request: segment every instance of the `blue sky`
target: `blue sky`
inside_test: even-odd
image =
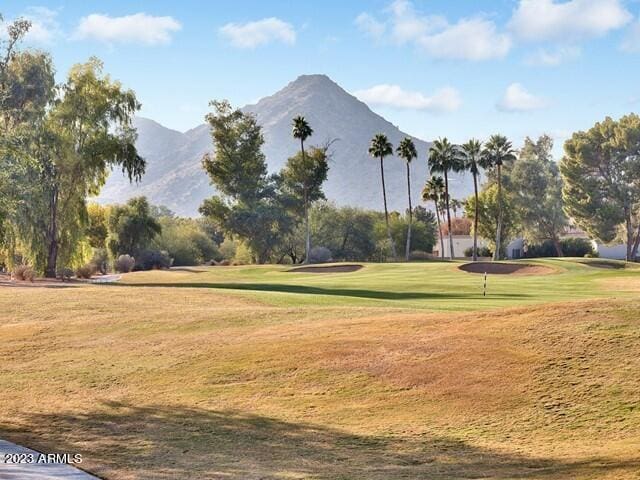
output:
[[[636,0],[502,0],[478,2],[415,0],[294,2],[290,1],[111,1],[107,2],[34,0],[27,2],[13,1],[0,7],[6,20],[25,15],[35,24],[27,43],[52,52],[61,81],[70,66],[95,54],[104,61],[107,72],[135,90],[143,106],[141,114],[180,131],[201,124],[210,99],[226,98],[239,107],[276,91],[301,74],[324,73],[403,130],[426,140],[445,135],[457,143],[473,136],[483,139],[495,131],[509,135],[517,146],[526,135],[551,134],[556,140],[559,155],[562,141],[575,130],[584,129],[608,115],[616,117],[640,109],[640,2]]]

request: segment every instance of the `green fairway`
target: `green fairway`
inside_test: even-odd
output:
[[[458,268],[463,262],[437,262],[382,264],[363,264],[363,269],[348,273],[302,273],[293,271],[291,266],[256,266],[181,268],[165,271],[138,272],[126,275],[122,283],[129,285],[162,286],[223,289],[243,293],[250,292],[251,296],[271,305],[282,306],[345,306],[390,307],[461,311],[599,297],[625,296],[633,293],[633,282],[640,277],[640,268],[622,262],[584,259],[557,259],[553,260],[525,260],[511,263],[537,265],[552,269],[551,273],[527,275],[513,274],[507,275],[489,274],[487,284],[487,296],[483,296],[484,275],[464,272]],[[630,278],[631,288],[620,280]]]

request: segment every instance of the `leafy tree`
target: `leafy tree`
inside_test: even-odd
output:
[[[111,206],[108,224],[109,234],[107,240],[108,247],[113,257],[117,257],[126,254],[133,255],[137,261],[141,253],[150,247],[154,238],[162,232],[162,228],[157,219],[152,216],[151,209],[146,197],[136,197],[129,200],[126,204]]]
[[[202,164],[219,194],[204,201],[199,212],[230,236],[238,236],[250,251],[254,260],[259,263],[267,262],[283,239],[294,228],[294,222],[283,204],[283,198],[279,195],[282,185],[279,185],[276,178],[268,176],[265,157],[261,150],[264,141],[261,130],[254,116],[232,108],[228,101],[215,101],[210,104],[215,109],[205,117],[211,128],[211,134],[216,149],[214,154],[205,154]]]
[[[518,210],[525,235],[529,239],[537,242],[548,240],[552,242],[556,250],[556,256],[563,256],[562,246],[560,238],[569,221],[563,211],[562,190],[562,182],[557,164],[553,160],[552,155],[553,141],[548,135],[543,135],[535,143],[528,136],[511,171],[510,189],[514,192],[515,205]]]
[[[411,202],[410,164],[413,159],[417,158],[417,151],[414,142],[406,136],[400,143],[396,150],[397,155],[404,159],[406,164],[408,203],[408,225],[406,238],[405,257],[406,261],[410,260],[412,225],[412,218],[413,210]]]
[[[447,221],[449,229],[450,259],[455,258],[451,228],[450,199],[448,177],[449,171],[457,172],[461,171],[463,166],[460,154],[458,148],[449,142],[447,138],[444,138],[434,141],[429,151],[428,163],[430,168],[431,173],[442,173],[444,177],[444,198],[446,207]]]
[[[202,227],[202,223],[195,219],[164,215],[157,219],[161,227],[161,233],[154,238],[152,242],[153,248],[160,251],[166,251],[173,260],[173,266],[187,266],[200,265],[220,256],[218,250],[213,241]]]
[[[504,249],[507,241],[517,233],[520,226],[517,209],[513,207],[515,202],[511,193],[503,191],[501,195],[498,192],[498,187],[497,183],[488,183],[478,196],[478,234],[482,237],[487,239],[492,238],[493,234],[497,231],[499,222],[501,225],[500,231],[501,237],[490,243],[496,257],[495,249],[498,244]],[[470,197],[466,203],[465,206],[467,216],[471,216],[476,210],[476,202],[475,197]],[[498,205],[500,202],[503,206],[502,213]]]
[[[393,154],[393,145],[388,140],[387,136],[381,133],[375,135],[372,140],[368,152],[374,158],[379,158],[380,164],[382,187],[384,206],[385,220],[389,244],[392,256],[396,260],[397,255],[389,224],[389,214],[387,206],[386,192],[384,172],[384,159],[385,157]]]
[[[566,212],[578,225],[592,236],[605,243],[613,241],[621,230],[627,247],[626,257],[629,262],[637,257],[640,240],[640,117],[635,114],[629,114],[616,121],[608,117],[604,121],[596,123],[591,129],[574,133],[570,139],[565,142],[565,154],[560,164],[560,170],[564,181],[563,196]]]
[[[480,166],[486,169],[495,169],[497,184],[497,220],[495,234],[495,239],[494,260],[499,260],[502,250],[501,240],[504,236],[503,227],[503,211],[505,206],[503,201],[502,188],[502,166],[507,162],[511,162],[515,160],[515,155],[511,143],[505,136],[499,135],[492,135],[486,143],[482,151]]]
[[[464,170],[470,172],[473,178],[475,205],[476,208],[473,213],[473,220],[474,224],[473,229],[473,241],[472,260],[477,262],[477,254],[478,250],[477,245],[478,215],[477,209],[478,205],[478,177],[480,173],[480,164],[482,148],[482,143],[476,139],[471,139],[461,146],[463,166]]]
[[[445,184],[442,177],[432,175],[425,185],[425,186],[422,192],[422,198],[424,202],[433,201],[436,214],[438,236],[440,241],[440,250],[441,258],[444,258],[444,244],[440,216],[440,210],[439,205],[440,201],[444,195],[445,189]]]
[[[328,161],[327,148],[312,147],[308,153],[303,150],[289,159],[281,173],[284,189],[290,194],[295,205],[301,205],[304,218],[305,230],[305,263],[309,263],[309,256],[311,249],[311,230],[309,220],[309,212],[312,202],[325,198],[321,187],[327,177],[329,166]]]
[[[108,234],[108,220],[109,208],[96,203],[92,203],[87,206],[88,221],[85,230],[90,246],[97,249],[106,247],[106,241]]]

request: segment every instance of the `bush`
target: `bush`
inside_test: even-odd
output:
[[[85,265],[80,267],[76,270],[76,274],[77,278],[88,279],[89,279],[96,273],[96,269],[95,265],[91,264],[87,264]]]
[[[56,278],[64,282],[65,281],[70,281],[74,273],[72,269],[66,267],[62,267],[57,270],[56,274]]]
[[[250,250],[244,243],[240,243],[236,246],[234,258],[232,263],[235,265],[244,265],[253,263],[253,258]]]
[[[122,273],[127,273],[132,271],[134,267],[135,263],[135,259],[126,253],[125,255],[121,255],[116,259],[114,267],[117,272]]]
[[[35,278],[35,273],[31,266],[25,265],[20,265],[15,267],[12,274],[13,278],[20,281],[28,281],[33,282]]]
[[[433,254],[431,254],[422,250],[415,250],[411,252],[410,253],[410,260],[428,260],[433,258]]]
[[[493,253],[489,247],[483,246],[485,247],[481,247],[477,248],[477,256],[480,257],[492,257]],[[473,247],[468,247],[468,248],[464,250],[464,256],[467,257],[472,257],[473,255]]]
[[[311,248],[309,255],[309,261],[312,263],[324,263],[328,262],[332,260],[332,254],[330,250],[325,247],[320,246]]]
[[[145,250],[140,253],[134,267],[135,270],[167,269],[171,267],[173,260],[165,250]]]
[[[589,240],[582,238],[567,238],[560,241],[564,257],[583,257],[594,254],[593,247]],[[526,256],[528,258],[551,257],[557,257],[557,252],[554,243],[550,240],[546,240],[540,244],[529,245],[527,249]]]
[[[102,248],[95,248],[93,254],[93,256],[90,262],[95,268],[95,272],[99,272],[103,275],[107,274],[108,269],[109,259],[108,254],[106,249]]]

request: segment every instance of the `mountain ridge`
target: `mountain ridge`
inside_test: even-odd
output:
[[[323,145],[332,141],[332,158],[327,181],[324,186],[326,197],[337,204],[380,210],[382,205],[379,164],[368,155],[369,142],[375,133],[385,133],[395,147],[404,136],[413,138],[419,155],[412,163],[412,199],[416,206],[428,172],[426,157],[430,143],[407,134],[375,112],[324,74],[312,74],[300,76],[275,93],[241,109],[245,112],[255,115],[262,128],[265,141],[263,147],[270,174],[279,171],[289,157],[297,152],[300,144],[291,137],[291,119],[298,115],[304,115],[314,130],[308,145]],[[146,195],[152,203],[165,205],[180,215],[195,216],[202,201],[216,192],[200,165],[203,153],[214,150],[207,124],[202,124],[183,132],[170,129],[151,119],[136,117],[134,124],[138,130],[137,146],[141,155],[148,160],[147,172],[139,185],[132,185],[117,171],[111,174],[98,198],[100,203],[121,203],[133,196]],[[394,155],[384,160],[389,209],[403,211],[407,203],[405,162]],[[451,179],[452,197],[469,192],[460,175],[452,174]]]

